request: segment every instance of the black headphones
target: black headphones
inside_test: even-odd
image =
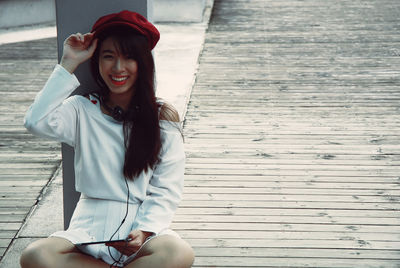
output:
[[[100,97],[100,101],[104,108],[111,114],[112,118],[116,120],[116,121],[123,122],[126,116],[126,114],[124,110],[119,106],[115,106],[114,108],[109,107],[104,100],[103,97]]]

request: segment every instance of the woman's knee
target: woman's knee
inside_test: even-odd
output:
[[[194,261],[194,254],[193,250],[189,244],[183,240],[169,235],[163,235],[158,238],[157,244],[153,249],[153,256],[158,258],[163,259],[163,263],[165,268],[190,268]]]
[[[176,239],[172,244],[170,251],[169,249],[170,258],[171,256],[174,264],[173,267],[176,268],[190,268],[192,265],[194,261],[194,252],[191,246],[185,241],[181,239]]]
[[[53,268],[55,263],[57,263],[57,253],[61,253],[63,251],[68,251],[73,248],[69,242],[60,239],[46,238],[45,239],[41,239],[34,242],[29,245],[23,251],[20,258],[20,263],[22,268]]]
[[[46,251],[44,247],[43,246],[43,242],[42,240],[38,240],[29,245],[23,251],[20,258],[20,263],[22,268],[31,268],[40,267],[47,268],[46,259]]]

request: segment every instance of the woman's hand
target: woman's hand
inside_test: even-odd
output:
[[[60,64],[62,66],[72,74],[78,66],[92,56],[97,46],[97,39],[93,40],[94,33],[88,33],[83,35],[79,33],[69,36],[64,42],[63,51],[63,55]]]
[[[131,241],[124,242],[106,243],[106,246],[111,246],[113,247],[123,254],[127,256],[129,256],[133,254],[138,251],[143,244],[149,236],[153,234],[153,233],[141,231],[142,230],[134,230],[126,237]]]

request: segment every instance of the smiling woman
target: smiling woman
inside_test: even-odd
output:
[[[132,178],[148,168],[153,168],[158,159],[161,146],[159,132],[159,103],[155,97],[154,80],[154,62],[148,40],[143,36],[130,27],[118,25],[112,25],[95,34],[100,44],[91,59],[91,67],[92,73],[100,88],[97,93],[106,113],[120,117],[124,123],[125,143],[126,149],[124,171],[126,177]],[[133,122],[136,126],[132,127]]]
[[[160,37],[157,29],[139,14],[128,11],[103,16],[95,24],[91,33],[70,35],[64,43],[63,57],[27,112],[24,125],[35,134],[67,143],[75,148],[75,166],[76,190],[82,193],[67,230],[54,233],[49,238],[38,240],[27,247],[20,258],[22,268],[79,267],[138,267],[175,267],[183,268],[192,266],[194,256],[191,247],[169,228],[174,214],[182,195],[185,156],[182,137],[179,126],[179,116],[174,108],[155,98],[154,81],[154,63],[151,51]],[[80,85],[73,73],[80,64],[90,58],[92,74],[101,88],[87,96],[68,96]],[[109,241],[104,244],[85,244],[99,241]],[[111,240],[124,240],[118,243],[110,243]]]

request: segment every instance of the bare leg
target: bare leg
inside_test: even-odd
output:
[[[194,261],[194,254],[192,248],[183,240],[170,235],[161,235],[161,236],[154,238],[147,243],[139,252],[137,258],[132,262],[125,267],[132,268],[190,268]]]
[[[29,245],[23,252],[20,259],[21,268],[108,268],[111,266],[100,260],[96,259],[91,256],[81,253],[72,243],[65,239],[56,237],[51,237],[36,241]]]

